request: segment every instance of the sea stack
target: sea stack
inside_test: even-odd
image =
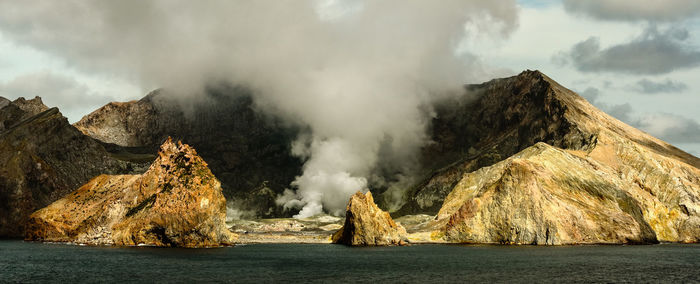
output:
[[[174,142],[169,138],[160,148],[158,157],[143,175],[100,175],[70,194],[31,215],[27,227],[25,236],[27,240],[80,243],[79,244],[132,246],[139,245],[198,248],[231,245],[237,237],[227,229],[225,224],[226,204],[219,182],[210,171],[202,158],[188,145]]]
[[[399,224],[395,223],[388,213],[380,209],[374,202],[371,192],[364,193],[358,192],[351,197],[347,206],[344,226],[331,237],[333,243],[355,246],[372,246],[403,245],[407,244],[407,234],[405,229]]]

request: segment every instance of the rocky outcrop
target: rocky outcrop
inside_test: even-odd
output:
[[[0,97],[0,131],[3,131],[20,122],[28,118],[48,110],[48,107],[44,105],[40,97],[35,97],[34,99],[28,100],[22,97],[19,98],[14,101],[10,101]]]
[[[158,157],[143,175],[102,175],[95,178],[72,193],[31,215],[26,232],[26,239],[31,240],[59,242],[70,242],[95,245],[110,245],[131,246],[140,245],[186,247],[213,247],[232,244],[236,236],[226,228],[226,201],[221,190],[220,183],[211,172],[202,158],[198,156],[195,150],[187,145],[174,143],[169,139],[161,146]]]
[[[561,111],[558,119],[566,121],[569,131],[546,134],[549,129],[545,123],[540,132],[548,143],[537,143],[512,156],[477,170],[480,160],[487,159],[492,153],[501,160],[502,148],[495,148],[453,165],[435,174],[427,184],[439,186],[439,190],[430,191],[427,185],[421,193],[438,201],[444,192],[449,192],[437,216],[435,238],[451,242],[541,244],[691,242],[700,242],[700,160],[666,143],[610,117],[589,104],[582,98],[538,72],[526,72],[511,80],[522,86],[529,80],[530,86],[543,85],[545,94]],[[508,108],[519,109],[523,106],[519,104]],[[525,93],[526,98],[536,94]],[[564,138],[556,139],[558,133]]]
[[[143,172],[153,158],[153,155],[135,155],[125,151],[119,147],[112,147],[114,151],[108,151],[103,144],[83,134],[68,123],[67,119],[55,108],[47,108],[38,97],[31,100],[20,98],[0,108],[0,173],[0,237],[22,237],[25,224],[30,214],[58,199],[99,174],[106,173],[126,173]]]
[[[28,100],[21,96],[11,103],[16,106],[23,111],[29,115],[34,115],[45,111],[49,109],[43,102],[40,97],[36,96],[35,98]]]
[[[343,227],[332,236],[332,242],[335,243],[356,246],[372,246],[395,245],[403,245],[407,243],[407,237],[406,230],[399,224],[395,223],[388,213],[382,210],[376,205],[370,191],[365,194],[358,192],[351,197],[347,206],[346,213],[346,218]]]
[[[527,148],[541,142],[563,149],[589,152],[599,144],[600,137],[612,133],[621,139],[641,146],[658,155],[698,168],[700,164],[699,159],[611,117],[592,106],[577,94],[563,87],[539,71],[525,71],[517,76],[494,80],[478,85],[470,85],[462,96],[451,97],[435,104],[436,116],[433,120],[431,134],[433,142],[424,148],[422,163],[424,177],[406,193],[406,204],[394,214],[398,216],[418,213],[437,214],[444,200],[465,174],[502,161]]]
[[[445,223],[444,232],[446,240],[456,242],[483,243],[550,244],[649,242],[656,242],[656,236],[642,216],[640,205],[620,188],[611,177],[595,170],[588,161],[543,143],[539,143],[508,159],[492,166],[483,168],[464,176],[447,198],[438,216],[438,220]]]
[[[652,164],[629,163],[621,168],[612,167],[599,159],[595,151],[592,155],[559,149],[543,143],[539,143],[508,159],[465,175],[449,195],[437,216],[439,230],[434,233],[448,242],[557,245],[566,244],[616,243],[700,242],[700,215],[698,214],[700,191],[697,181],[700,171],[681,163],[662,159]],[[667,172],[685,172],[669,181]],[[641,173],[637,170],[629,171],[640,165],[645,168]],[[629,149],[637,154],[643,154],[643,149]],[[605,158],[616,159],[614,152],[611,156]]]
[[[251,213],[252,217],[276,217],[285,215],[281,207],[276,206],[275,199],[301,172],[302,161],[291,155],[291,145],[298,131],[296,128],[283,125],[280,121],[256,111],[252,97],[247,90],[240,88],[221,87],[209,89],[203,96],[190,96],[185,100],[176,94],[170,93],[166,90],[155,90],[140,100],[122,103],[110,103],[86,116],[74,125],[84,133],[99,140],[124,146],[145,147],[155,152],[164,139],[170,136],[187,142],[198,150],[200,154],[209,164],[210,169],[221,181],[225,196],[236,204],[240,211]]]

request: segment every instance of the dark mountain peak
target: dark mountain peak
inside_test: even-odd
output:
[[[44,111],[48,110],[48,108],[42,101],[41,97],[37,96],[35,98],[27,100],[23,97],[20,97],[13,101],[12,103],[21,109],[33,115],[37,114]]]
[[[33,99],[27,100],[21,96],[12,102],[4,98],[0,102],[0,120],[0,132],[5,131],[20,123],[25,120],[38,115],[49,110],[47,106],[43,104],[41,98],[37,96]]]

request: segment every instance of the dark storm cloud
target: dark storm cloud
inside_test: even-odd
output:
[[[648,79],[643,79],[636,82],[632,87],[633,90],[641,93],[648,94],[673,93],[679,93],[684,91],[688,89],[688,86],[684,83],[680,82],[676,82],[669,79],[659,82],[652,81]]]
[[[561,64],[571,63],[578,70],[584,72],[615,72],[640,75],[653,75],[669,73],[676,70],[692,68],[700,65],[700,51],[686,43],[690,33],[685,29],[679,28],[672,28],[661,32],[654,26],[649,26],[641,36],[627,43],[616,45],[602,49],[598,38],[592,37],[575,45],[567,52],[560,53],[553,58],[553,62]]]
[[[636,21],[640,20],[647,21],[676,21],[700,15],[700,1],[694,0],[647,0],[643,1],[635,0],[563,0],[564,9],[571,13],[584,15],[599,19],[606,20]]]

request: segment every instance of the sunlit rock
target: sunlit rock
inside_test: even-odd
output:
[[[97,245],[113,245],[132,246],[139,245],[185,247],[214,247],[233,244],[236,236],[226,228],[226,201],[221,191],[220,184],[194,149],[185,144],[175,143],[168,139],[161,147],[157,159],[143,175],[100,175],[71,194],[32,214],[27,226],[26,240],[69,242]]]
[[[388,213],[382,210],[375,204],[371,193],[362,194],[361,192],[356,192],[351,198],[347,206],[345,223],[342,228],[333,235],[332,239],[333,243],[343,244],[357,246],[405,245],[407,241],[407,237],[406,230],[399,224],[395,223]]]

